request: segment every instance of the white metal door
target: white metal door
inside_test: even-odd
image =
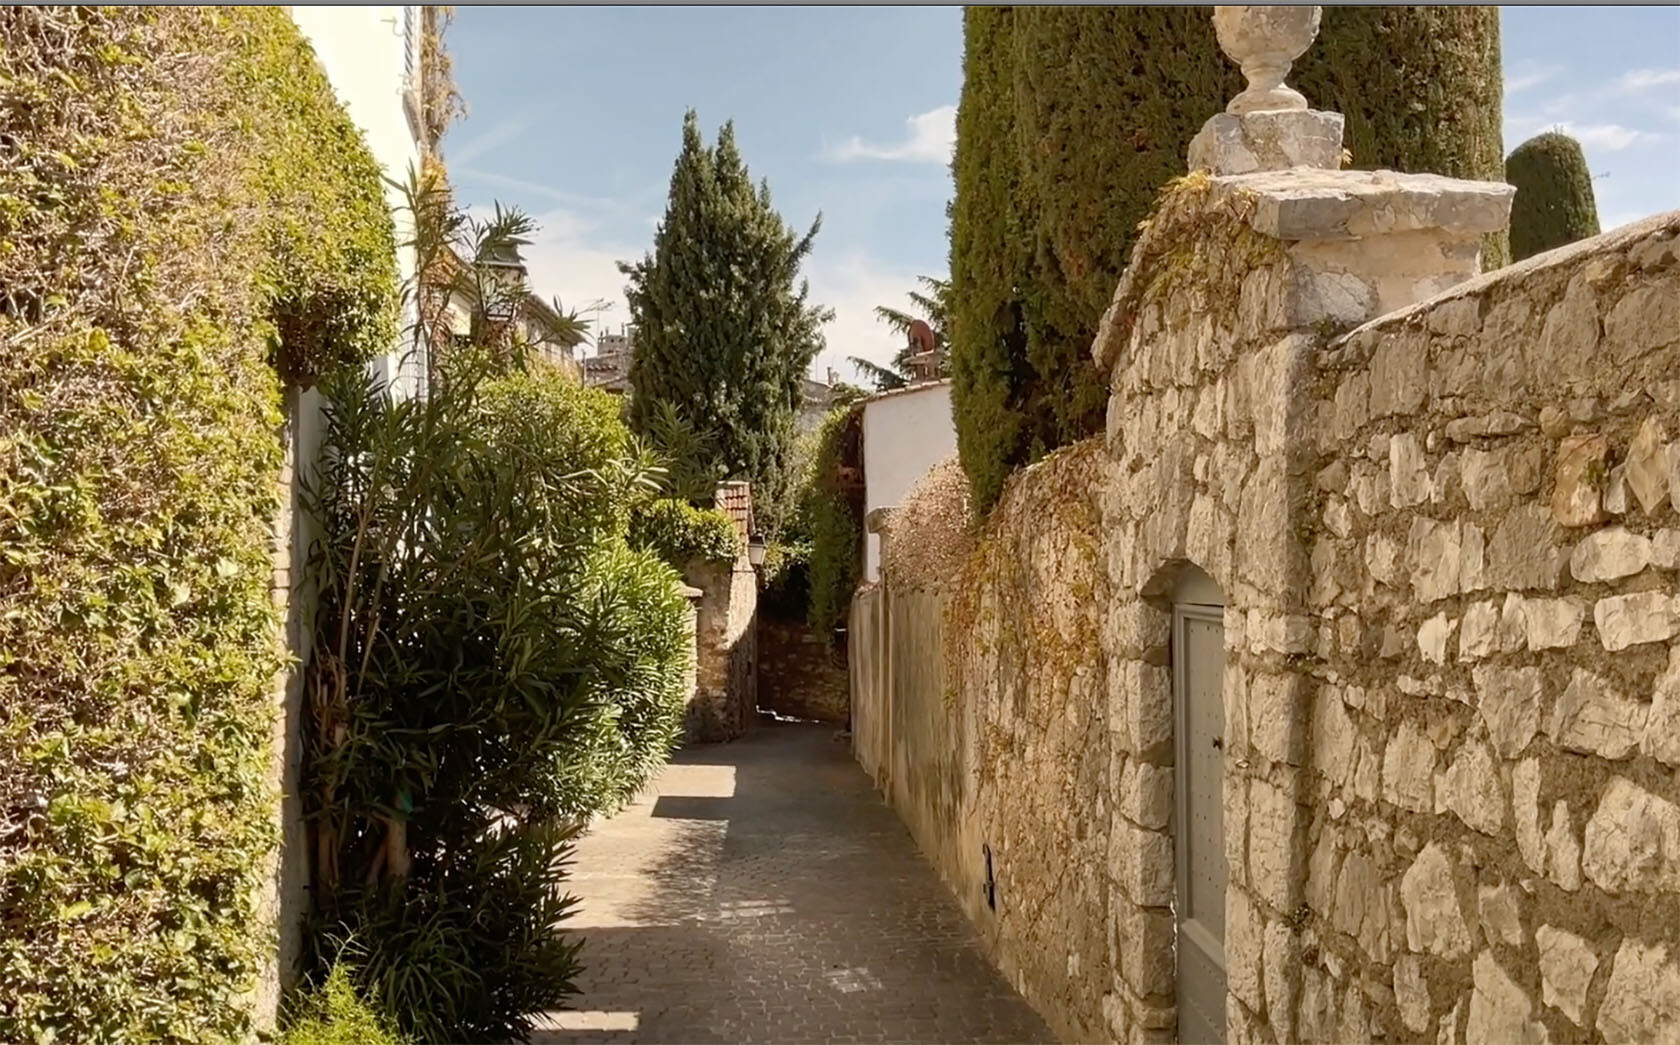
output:
[[[1173,608],[1172,655],[1175,717],[1175,810],[1177,998],[1178,1040],[1184,1045],[1218,1045],[1225,1040],[1226,981],[1223,952],[1226,875],[1222,827],[1223,741],[1222,677],[1224,664],[1223,612],[1217,588],[1203,575],[1197,584],[1185,584]]]

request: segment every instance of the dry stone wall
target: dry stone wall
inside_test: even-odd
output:
[[[1674,599],[1680,542],[1680,270],[1675,253],[1680,220],[1672,215],[1499,272],[1361,328],[1321,352],[1308,410],[1313,435],[1309,518],[1311,743],[1303,763],[1308,845],[1304,976],[1296,1019],[1300,1039],[1680,1041],[1680,615]]]
[[[1223,781],[1225,1022],[1229,1041],[1680,1041],[1680,327],[1680,212],[1473,279],[1478,241],[1504,218],[1508,189],[1415,176],[1295,171],[1181,182],[1145,232],[1093,351],[1114,376],[1106,437],[1018,475],[959,570],[945,579],[888,577],[853,607],[854,743],[979,926],[997,963],[1068,1040],[1171,1042],[1178,1030],[1172,589],[1195,566],[1223,593]],[[888,551],[917,535],[890,524]]]
[[[685,740],[689,742],[717,742],[735,739],[745,734],[755,714],[757,698],[757,575],[744,553],[732,563],[695,562],[686,570],[686,581],[702,592],[696,607],[696,685],[685,713]]]

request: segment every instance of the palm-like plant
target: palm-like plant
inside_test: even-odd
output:
[[[907,311],[887,306],[878,306],[874,309],[877,318],[906,340],[905,347],[896,353],[889,365],[885,366],[857,356],[849,357],[849,361],[879,390],[903,387],[912,379],[909,362],[915,350],[909,339],[910,327],[918,320],[926,322],[933,332],[935,350],[941,354],[939,375],[945,374],[946,334],[950,281],[927,276],[918,276],[919,281],[926,291],[912,291],[907,295],[916,312]]]

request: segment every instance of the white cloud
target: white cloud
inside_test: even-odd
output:
[[[946,105],[908,118],[906,136],[903,141],[892,144],[870,143],[855,135],[838,145],[825,150],[825,158],[832,162],[844,162],[860,160],[878,160],[944,164],[950,161],[956,138],[955,126],[956,106]]]
[[[1627,127],[1616,123],[1576,124],[1566,122],[1560,126],[1563,132],[1579,140],[1584,145],[1611,151],[1619,151],[1639,142],[1658,137],[1651,132]]]
[[[1513,72],[1504,82],[1504,93],[1509,95],[1533,88],[1553,78],[1561,69],[1557,66],[1536,67],[1531,65],[1521,71]]]
[[[1662,70],[1640,69],[1627,72],[1618,80],[1618,85],[1625,91],[1640,91],[1661,86],[1680,86],[1680,68]]]
[[[907,293],[918,288],[917,273],[909,269],[897,269],[862,251],[853,251],[831,258],[814,257],[807,266],[812,301],[834,309],[836,318],[825,327],[826,348],[816,362],[816,376],[821,380],[832,366],[843,380],[863,384],[848,357],[858,356],[880,364],[888,363],[901,346],[893,332],[874,315],[874,308],[881,305],[905,306]]]

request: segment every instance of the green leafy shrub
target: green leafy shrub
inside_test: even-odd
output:
[[[280,1045],[407,1045],[406,1040],[393,1029],[386,1018],[368,1005],[353,983],[349,967],[336,962],[320,986],[302,996],[280,1040]]]
[[[1590,174],[1581,146],[1575,139],[1558,132],[1545,132],[1519,145],[1506,160],[1506,180],[1517,189],[1511,210],[1510,239],[1513,259],[1518,260],[1600,234],[1600,227]]]
[[[1206,7],[1014,7],[965,10],[964,83],[958,109],[951,233],[951,289],[953,405],[962,460],[980,513],[989,511],[1010,471],[1100,428],[1108,386],[1089,358],[1096,329],[1132,253],[1139,222],[1168,180],[1184,173],[1189,140],[1244,85],[1240,72],[1219,50]],[[1316,107],[1344,112],[1353,165],[1494,180],[1502,178],[1501,85],[1497,8],[1325,7],[1319,39],[1296,63],[1289,79]],[[1504,239],[1495,236],[1486,246],[1485,269],[1503,264]]]
[[[718,509],[698,509],[685,501],[674,498],[660,498],[638,504],[631,513],[630,546],[653,552],[664,561],[680,571],[696,560],[723,563],[733,562],[741,553],[741,539],[730,517]]]
[[[362,359],[392,331],[395,259],[376,169],[280,9],[6,7],[0,15],[0,433],[0,823],[0,1041],[220,1041],[249,1039],[257,978],[273,947],[257,901],[268,874],[279,812],[270,786],[272,684],[279,667],[271,527],[279,502],[281,385],[268,361],[302,326],[319,325],[314,351],[323,358]],[[312,163],[310,190],[278,196],[263,188],[271,168],[316,150],[324,139],[337,144]],[[354,314],[312,315],[312,302],[337,309],[347,286],[364,288]],[[255,75],[288,107],[285,121],[250,89]],[[313,268],[282,271],[276,253],[317,254]],[[342,206],[333,222],[321,222],[320,201]],[[358,248],[331,247],[352,234]]]
[[[324,582],[311,685],[305,802],[317,849],[318,949],[352,936],[369,999],[421,1041],[496,1040],[528,1033],[532,1014],[557,1007],[574,988],[577,943],[556,931],[572,903],[560,893],[574,823],[614,807],[641,786],[677,741],[683,694],[686,606],[672,568],[626,543],[631,508],[652,492],[652,468],[638,454],[611,395],[578,386],[550,367],[498,375],[471,351],[456,354],[429,400],[392,403],[382,386],[358,373],[329,380],[323,468],[312,503],[323,534],[312,559]]]

